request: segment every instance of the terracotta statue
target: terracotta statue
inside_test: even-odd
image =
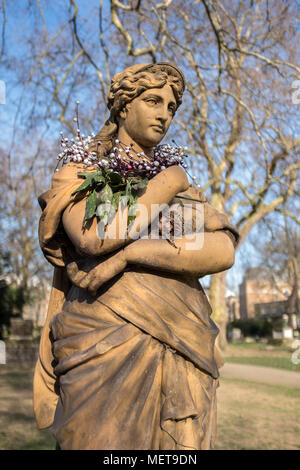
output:
[[[86,229],[81,228],[86,206],[85,197],[75,199],[74,192],[82,182],[77,174],[84,169],[84,163],[70,162],[54,174],[51,188],[39,198],[42,211],[39,230],[40,245],[47,259],[54,267],[54,278],[47,319],[43,330],[34,380],[34,409],[39,429],[51,427],[60,449],[210,449],[214,445],[216,421],[216,389],[218,385],[218,369],[222,362],[214,346],[218,330],[211,318],[211,307],[197,278],[231,268],[234,261],[234,249],[238,235],[225,216],[210,206],[200,191],[189,184],[185,171],[177,164],[158,172],[139,193],[138,202],[148,209],[136,221],[140,232],[148,230],[154,216],[150,209],[152,204],[173,204],[177,201],[189,203],[180,196],[193,197],[193,215],[200,207],[204,212],[204,245],[195,251],[186,249],[186,234],[172,242],[164,238],[132,238],[129,232],[116,238],[99,239],[97,216],[93,218]],[[134,158],[151,162],[154,148],[163,138],[181,101],[185,85],[183,74],[176,66],[164,63],[134,65],[114,77],[108,99],[110,117],[89,147],[99,158],[110,153],[117,141],[134,149]]]

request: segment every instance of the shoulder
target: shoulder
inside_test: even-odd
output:
[[[95,171],[97,170],[86,168],[84,164],[71,162],[66,164],[62,167],[60,169],[56,170],[52,178],[52,189],[53,189],[59,186],[71,184],[75,182],[81,178],[77,175],[82,172]]]
[[[71,162],[65,165],[56,171],[52,177],[51,184],[50,188],[41,194],[38,198],[39,203],[43,211],[50,201],[57,203],[58,199],[66,199],[67,196],[70,200],[70,196],[75,189],[81,184],[82,180],[78,174],[86,170],[83,164]]]

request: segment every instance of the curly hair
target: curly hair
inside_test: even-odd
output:
[[[89,151],[97,152],[98,158],[107,154],[111,149],[113,145],[113,140],[118,131],[118,121],[120,112],[132,101],[145,91],[152,88],[162,88],[167,84],[171,85],[178,109],[182,101],[182,97],[185,87],[185,81],[184,76],[180,70],[174,65],[167,63],[158,63],[156,64],[140,64],[132,66],[117,74],[112,79],[107,105],[110,110],[110,116],[100,131],[94,138],[89,148]]]

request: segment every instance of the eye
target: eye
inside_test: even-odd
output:
[[[149,98],[148,100],[147,98],[147,103],[156,104],[157,102],[158,101],[153,98]]]
[[[177,108],[173,105],[169,105],[168,110],[169,108],[169,110],[174,116],[176,109]]]

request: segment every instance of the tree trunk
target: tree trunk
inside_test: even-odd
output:
[[[225,349],[227,344],[226,331],[226,327],[228,319],[228,312],[226,304],[226,271],[212,275],[211,280],[209,294],[210,301],[213,313],[212,314],[212,318],[216,323],[220,331],[220,332],[217,338],[217,345],[221,350]]]
[[[290,260],[290,275],[292,283],[292,290],[290,295],[287,300],[287,307],[288,323],[291,328],[293,324],[292,318],[293,314],[298,315],[299,313],[299,294],[298,296],[299,288],[299,267],[297,258],[293,255]]]

